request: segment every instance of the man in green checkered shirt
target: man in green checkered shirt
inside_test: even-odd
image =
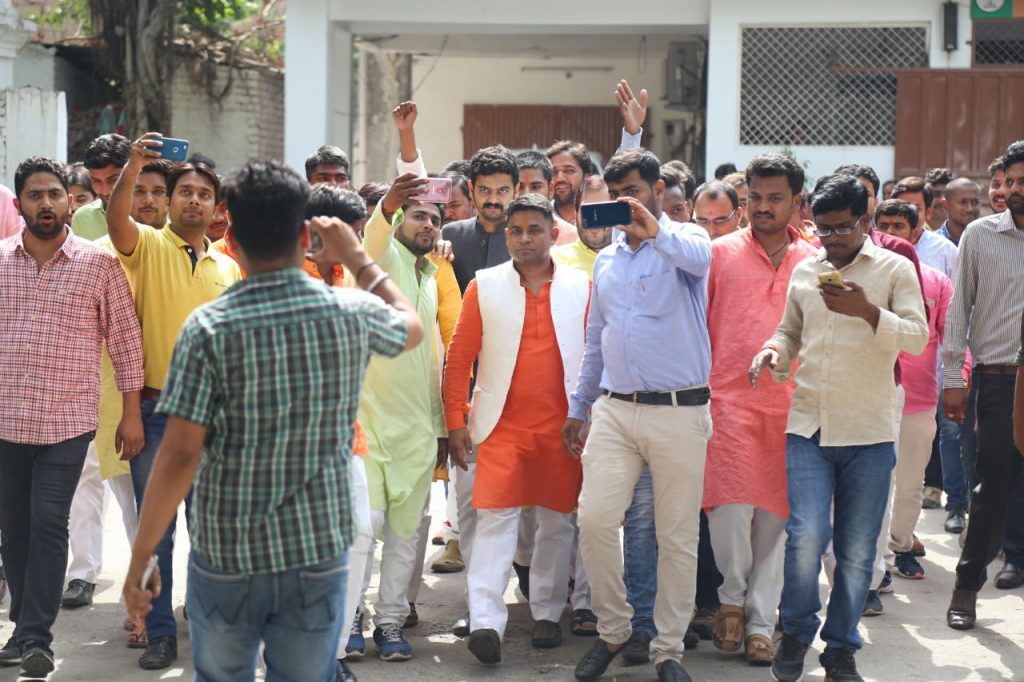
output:
[[[229,241],[249,277],[191,315],[179,335],[158,411],[168,416],[167,430],[156,459],[145,498],[124,593],[132,617],[143,618],[160,586],[159,571],[146,580],[147,564],[170,521],[194,482],[187,603],[192,633],[194,663],[199,679],[250,679],[263,642],[269,679],[335,680],[335,648],[342,628],[352,516],[348,470],[354,422],[365,371],[372,353],[392,357],[419,344],[424,331],[415,309],[363,250],[353,229],[336,219],[317,218],[307,224],[303,218],[310,187],[296,172],[276,162],[249,162],[228,181],[225,192],[232,223]],[[324,247],[318,258],[329,264],[343,264],[366,291],[333,288],[309,278],[301,267],[313,233],[319,235]]]

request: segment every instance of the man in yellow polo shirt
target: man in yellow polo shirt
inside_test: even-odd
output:
[[[144,166],[160,157],[159,134],[147,133],[132,144],[131,156],[111,194],[107,208],[107,227],[109,236],[135,288],[136,307],[143,332],[143,349],[145,368],[145,387],[142,392],[142,412],[146,441],[143,451],[131,461],[133,483],[137,500],[140,505],[166,422],[164,416],[155,413],[156,402],[164,385],[176,337],[185,320],[195,308],[216,298],[241,277],[238,265],[232,259],[212,249],[205,232],[213,220],[220,178],[205,164],[177,164],[167,176],[170,226],[161,230],[136,223],[130,216],[134,187]],[[146,618],[147,649],[138,662],[143,669],[161,669],[169,667],[177,657],[177,626],[171,606],[173,538],[175,526],[173,520],[156,551],[164,588]]]

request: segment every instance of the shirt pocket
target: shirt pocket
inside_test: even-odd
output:
[[[642,314],[649,317],[658,318],[665,317],[671,313],[678,304],[678,285],[677,274],[674,269],[651,275],[641,276],[636,285],[635,298],[635,307]]]
[[[95,293],[78,289],[65,289],[60,292],[61,300],[53,310],[54,317],[53,321],[56,328],[71,330],[93,334],[97,332],[99,324],[99,305]]]

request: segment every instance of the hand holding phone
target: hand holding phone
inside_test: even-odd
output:
[[[451,199],[452,181],[450,178],[427,178],[425,187],[422,192],[418,194],[412,195],[409,198],[414,200],[435,203],[449,203]]]
[[[580,206],[580,213],[583,229],[597,229],[620,226],[629,225],[632,219],[629,205],[623,202],[615,201],[603,202],[585,203]]]
[[[818,277],[820,284],[835,287],[844,288],[845,284],[840,272],[836,271],[820,273]]]
[[[154,138],[163,143],[160,149],[161,158],[174,161],[185,161],[188,155],[189,145],[188,140],[166,137]]]

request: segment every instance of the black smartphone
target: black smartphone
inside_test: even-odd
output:
[[[582,221],[582,227],[586,229],[594,229],[612,227],[630,224],[632,220],[629,205],[623,202],[612,201],[606,202],[585,203],[581,205],[580,210]]]

